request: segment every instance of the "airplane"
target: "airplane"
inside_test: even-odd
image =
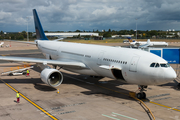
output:
[[[158,47],[156,46],[160,47],[164,46],[167,47],[168,45],[168,43],[166,42],[151,42],[149,38],[147,41],[148,42],[140,41],[132,41],[132,39],[130,38],[128,38],[130,44],[134,46],[135,47],[143,48],[148,47]]]
[[[5,42],[1,42],[0,45],[2,47],[4,43]]]
[[[82,74],[96,76],[107,77],[115,79],[125,83],[134,84],[139,86],[139,93],[135,94],[137,98],[142,99],[146,98],[146,94],[147,93],[143,92],[148,85],[158,85],[166,83],[175,79],[177,75],[173,68],[169,65],[167,61],[160,57],[152,53],[137,49],[107,46],[99,45],[88,44],[74,43],[59,41],[50,41],[45,35],[40,21],[37,13],[35,8],[33,12],[36,34],[37,40],[34,42],[26,42],[28,43],[35,44],[38,48],[43,54],[47,58],[45,59],[21,57],[4,56],[0,56],[0,60],[4,60],[13,62],[14,61],[35,63],[39,65],[42,70],[40,74],[41,80],[48,85],[52,87],[56,87],[60,85],[63,81],[63,75],[60,70],[57,70],[56,67],[58,66],[63,69]],[[49,67],[48,65],[53,65],[53,67]]]

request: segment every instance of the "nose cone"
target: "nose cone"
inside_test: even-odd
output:
[[[171,81],[175,79],[177,76],[177,75],[173,68],[170,67],[170,69],[166,71],[164,75],[164,79],[167,81]]]

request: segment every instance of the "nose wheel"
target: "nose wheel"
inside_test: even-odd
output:
[[[136,97],[139,99],[146,99],[146,93],[142,92],[141,94],[140,92],[136,94]]]
[[[146,99],[146,93],[142,91],[147,91],[143,88],[147,88],[147,86],[140,85],[139,88],[139,90],[140,92],[136,94],[136,97],[139,99]]]

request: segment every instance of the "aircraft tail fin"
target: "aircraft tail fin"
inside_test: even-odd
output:
[[[150,45],[150,39],[148,39],[147,42],[148,45]]]
[[[127,38],[131,44],[132,41],[133,42],[131,37],[127,37]]]
[[[49,39],[45,36],[44,31],[43,29],[40,21],[38,15],[36,11],[36,9],[33,9],[34,22],[35,26],[36,34],[36,38],[39,40],[47,40]]]
[[[139,46],[139,48],[146,48],[150,46],[151,44],[150,39],[148,39],[146,44]]]

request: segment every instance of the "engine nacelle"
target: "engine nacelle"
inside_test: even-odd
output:
[[[53,87],[57,87],[58,86],[62,83],[63,79],[63,76],[61,72],[55,69],[45,68],[41,73],[41,80],[45,83]]]

